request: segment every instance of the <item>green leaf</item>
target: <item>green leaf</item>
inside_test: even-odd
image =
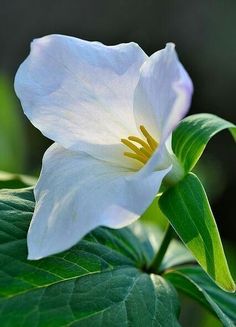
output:
[[[0,189],[3,188],[21,188],[29,186],[32,186],[36,184],[37,180],[35,177],[31,176],[24,175],[18,174],[9,173],[4,171],[0,171]]]
[[[17,103],[15,94],[10,82],[6,77],[7,76],[0,75],[0,154],[0,168],[1,170],[17,172],[23,170],[25,157],[25,145],[26,141],[25,136],[23,122],[20,115],[20,111]]]
[[[233,294],[225,292],[212,282],[203,270],[200,267],[197,266],[193,267],[184,267],[169,271],[165,275],[166,278],[174,284],[176,288],[185,293],[199,302],[209,309],[212,312],[220,319],[224,326],[229,327],[234,327],[236,322],[236,293]]]
[[[8,190],[0,191],[0,290],[0,326],[46,327],[73,326],[122,326],[159,326],[163,327],[178,326],[179,305],[176,291],[171,284],[162,277],[154,274],[148,275],[140,269],[154,256],[154,249],[152,245],[144,235],[149,235],[147,229],[143,234],[141,242],[137,236],[140,232],[140,228],[133,226],[135,233],[129,228],[114,230],[103,228],[98,228],[70,250],[38,261],[27,261],[26,235],[34,207],[32,188],[12,191]]]
[[[225,290],[231,292],[235,291],[235,285],[229,271],[218,230],[202,184],[199,180],[193,173],[188,173],[184,179],[164,193],[161,197],[159,201],[160,208],[167,217],[175,230],[187,247],[192,253],[201,266],[218,285]]]
[[[186,173],[187,172],[191,171],[201,156],[209,140],[217,133],[225,129],[229,129],[235,140],[236,138],[236,126],[233,124],[223,119],[211,114],[196,114],[188,117],[181,121],[179,125],[175,130],[173,134],[172,141],[172,145],[173,151],[183,166]]]

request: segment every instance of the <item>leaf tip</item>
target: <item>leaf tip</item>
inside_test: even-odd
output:
[[[236,291],[236,285],[232,278],[231,278],[227,281],[229,282],[226,282],[218,284],[219,287],[225,291],[229,293],[235,293]]]

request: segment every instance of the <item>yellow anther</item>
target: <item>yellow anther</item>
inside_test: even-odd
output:
[[[128,152],[124,152],[124,155],[130,158],[135,159],[145,164],[146,163],[148,159],[142,156],[136,155],[138,154]]]
[[[139,149],[142,154],[147,158],[149,159],[152,154],[152,153],[147,152],[149,151],[145,151],[147,150],[143,147]]]
[[[121,139],[121,142],[131,149],[132,150],[137,154],[140,155],[140,151],[138,147],[128,140],[126,139]]]
[[[142,133],[145,137],[146,138],[148,143],[152,150],[155,150],[157,148],[158,144],[158,142],[151,136],[143,125],[140,125],[140,129]]]
[[[144,150],[145,148],[146,150],[149,154],[150,155],[152,154],[152,150],[148,144],[144,141],[138,137],[134,136],[129,136],[128,139],[137,143],[138,143],[143,146]]]
[[[134,136],[129,136],[128,139],[121,139],[121,142],[134,152],[124,152],[124,155],[128,157],[139,161],[144,164],[148,161],[157,147],[158,146],[158,142],[151,136],[143,125],[142,126],[141,124],[140,129],[142,133],[146,139],[146,141],[145,141],[138,137]],[[133,144],[133,142],[137,143],[137,145]]]

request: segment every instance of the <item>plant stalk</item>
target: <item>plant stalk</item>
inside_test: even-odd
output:
[[[153,260],[148,269],[148,272],[157,273],[159,272],[159,269],[165,254],[170,243],[172,239],[174,232],[174,231],[171,225],[169,224],[168,224],[163,240],[157,253]]]

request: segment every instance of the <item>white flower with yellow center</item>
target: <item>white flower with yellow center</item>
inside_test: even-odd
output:
[[[164,177],[174,175],[173,155],[169,142],[171,133],[189,108],[192,92],[192,84],[188,75],[179,61],[173,44],[167,44],[166,48],[148,57],[136,43],[121,44],[114,46],[106,46],[97,42],[90,42],[71,37],[56,35],[51,35],[33,41],[29,57],[21,65],[15,78],[15,88],[25,113],[34,125],[46,136],[56,142],[45,153],[41,174],[35,189],[36,206],[28,234],[29,259],[38,259],[68,249],[80,240],[83,236],[99,225],[120,229],[138,219],[151,203],[158,191]]]

